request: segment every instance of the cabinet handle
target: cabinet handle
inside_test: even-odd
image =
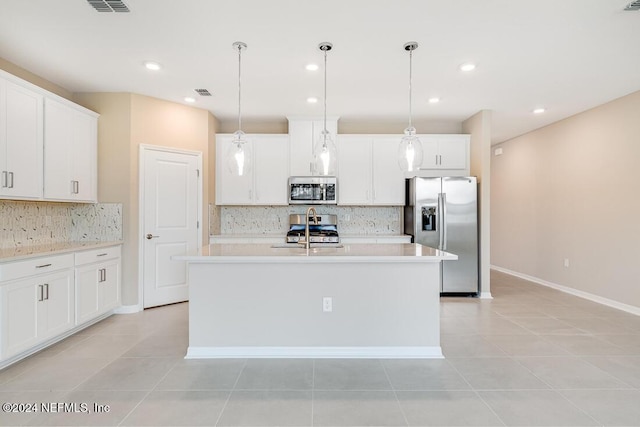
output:
[[[106,282],[107,278],[107,271],[105,267],[103,270],[102,268],[103,274],[103,282]]]
[[[9,176],[10,184],[8,184],[8,188],[13,188],[14,186],[14,174],[13,172],[9,172]]]
[[[49,284],[47,283],[48,284],[44,284],[45,293],[46,295],[44,299],[45,300],[49,300]]]
[[[44,300],[43,287],[44,289],[43,285],[38,285],[39,296],[38,297],[38,302],[42,302]]]
[[[79,194],[79,181],[75,181],[76,183],[76,194]]]
[[[8,183],[8,179],[7,178],[8,173],[7,171],[3,171],[2,174],[2,188],[7,188]]]
[[[47,264],[39,265],[34,268],[40,269],[38,268],[44,268],[49,267],[53,264],[49,263]]]
[[[102,254],[98,254],[95,256],[100,257],[108,255],[108,253],[100,253]]]

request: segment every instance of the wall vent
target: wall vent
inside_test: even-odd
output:
[[[212,96],[212,94],[206,89],[194,89],[199,95],[204,96]]]
[[[99,12],[130,12],[129,8],[125,5],[123,1],[117,0],[87,0],[87,2]]]
[[[636,0],[628,4],[624,9],[626,11],[633,11],[640,10],[640,0]]]

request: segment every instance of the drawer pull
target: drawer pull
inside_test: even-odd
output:
[[[102,254],[98,254],[95,256],[100,257],[108,255],[108,253],[100,253]]]
[[[42,268],[49,267],[53,264],[49,263],[47,264],[45,264],[36,266],[36,268]]]
[[[43,291],[44,287],[43,285],[38,285],[38,290],[39,294],[38,298],[38,302],[42,302],[44,299],[44,295]]]

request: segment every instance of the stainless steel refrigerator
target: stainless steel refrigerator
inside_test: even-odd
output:
[[[413,236],[413,242],[443,250],[458,255],[458,260],[441,262],[441,294],[454,294],[477,295],[479,291],[478,258],[477,184],[476,177],[432,177],[426,178],[417,177],[406,180],[406,204],[404,210],[404,232]]]

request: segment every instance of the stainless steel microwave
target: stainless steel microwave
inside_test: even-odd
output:
[[[303,204],[307,205],[328,204],[337,204],[337,178],[325,176],[298,176],[296,177],[290,177],[288,181],[289,197],[289,204]]]

